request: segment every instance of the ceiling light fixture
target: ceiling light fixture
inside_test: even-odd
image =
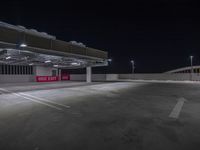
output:
[[[7,56],[9,57],[6,57],[6,60],[11,59],[11,56]]]
[[[46,60],[45,63],[50,63],[52,61],[50,60]]]
[[[74,66],[79,66],[80,64],[81,63],[73,62],[70,64]]]
[[[21,42],[20,47],[27,47],[27,44],[23,43],[22,44]]]
[[[58,67],[58,65],[53,65],[54,67]]]

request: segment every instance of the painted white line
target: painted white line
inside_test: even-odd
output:
[[[51,108],[53,108],[57,110],[62,110],[62,109],[56,106],[43,102],[37,100],[32,98],[26,97],[20,94],[13,92],[10,91],[5,89],[0,88],[0,90],[5,91],[3,92],[7,92],[11,94],[16,96],[21,97],[30,101],[31,101],[45,105]]]
[[[169,116],[171,118],[178,119],[179,116],[182,108],[184,104],[184,102],[188,101],[186,99],[182,97],[183,98],[179,98],[177,103],[173,109]]]
[[[28,97],[26,97],[22,95],[15,93],[11,93],[19,97],[21,97],[28,100],[38,103],[42,104],[47,106],[58,110],[62,110],[62,109],[56,106],[49,104],[48,104],[44,102],[39,101]]]
[[[23,93],[19,93],[19,94],[29,97],[42,101],[43,101],[54,104],[60,106],[67,108],[70,108],[70,106],[58,103],[55,102],[50,100],[38,97],[28,94]]]
[[[24,101],[20,101],[15,103],[16,104],[27,103],[29,101],[25,100]]]
[[[0,88],[1,92],[2,90],[4,95],[5,91],[7,93],[12,93],[12,92],[2,88]]]
[[[15,93],[11,93],[19,97],[21,97],[28,100],[38,103],[42,104],[47,106],[58,110],[62,110],[62,109],[56,106],[49,104],[48,104],[44,102],[39,101],[28,97],[26,97],[22,95]]]

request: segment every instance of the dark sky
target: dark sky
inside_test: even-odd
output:
[[[194,54],[194,65],[200,65],[200,7],[195,1],[189,0],[138,0],[130,2],[122,1],[117,3],[117,0],[103,1],[104,0],[90,2],[86,1],[82,2],[76,1],[65,1],[65,3],[61,1],[37,1],[31,0],[21,1],[23,0],[14,1],[6,0],[5,2],[1,1],[0,10],[0,20],[6,22],[13,24],[19,24],[27,27],[28,28],[34,28],[39,31],[43,31],[56,36],[59,39],[67,41],[75,40],[83,43],[90,47],[104,50],[109,52],[109,57],[114,60],[107,70],[113,73],[126,73],[131,71],[131,65],[130,60],[135,59],[136,72],[161,72],[189,65],[190,61],[189,56]],[[96,71],[103,71],[100,69]]]

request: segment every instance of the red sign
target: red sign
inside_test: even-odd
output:
[[[65,74],[61,76],[61,80],[70,80],[70,75],[69,74]]]
[[[59,79],[59,77],[57,76],[36,76],[36,81],[39,82],[47,82],[58,81]]]

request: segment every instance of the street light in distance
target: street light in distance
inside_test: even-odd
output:
[[[131,60],[132,70],[132,75],[134,72],[135,68],[135,64],[134,60]]]
[[[193,77],[192,73],[193,75],[193,57],[195,57],[191,55],[190,58],[190,63],[191,67],[190,74],[190,78],[192,81],[192,75]]]

